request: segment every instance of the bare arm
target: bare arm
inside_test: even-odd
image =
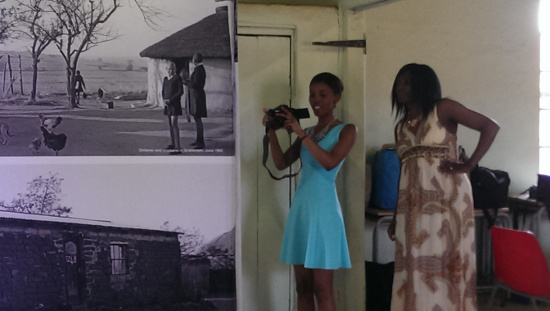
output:
[[[299,137],[306,137],[301,141],[319,164],[327,170],[330,170],[337,166],[349,153],[355,142],[357,130],[354,124],[347,124],[340,133],[339,139],[335,146],[329,151],[324,150],[316,143],[302,130],[303,133],[299,132]]]
[[[340,133],[338,141],[333,148],[329,151],[323,149],[309,137],[305,131],[303,130],[298,122],[290,112],[284,108],[281,108],[285,111],[281,115],[286,118],[284,125],[285,128],[289,128],[301,138],[301,143],[307,148],[318,163],[327,170],[330,170],[337,166],[349,153],[355,142],[357,132],[357,128],[352,124],[347,124]]]
[[[440,170],[445,173],[466,173],[472,170],[486,153],[492,144],[500,127],[495,121],[481,114],[467,108],[455,101],[448,99],[444,99],[438,106],[438,117],[443,126],[451,133],[456,133],[458,124],[463,125],[471,129],[476,130],[480,133],[477,145],[469,160],[465,163],[451,163],[447,161],[442,163]]]
[[[390,240],[395,241],[395,230],[396,224],[397,206],[397,202],[392,216],[392,220],[389,225],[387,230],[388,236]],[[395,146],[397,145],[398,135],[398,130],[399,124],[400,123],[396,124],[394,128],[394,132]],[[401,170],[401,161],[399,162],[400,166],[400,172]],[[399,174],[399,179],[401,178],[401,174]],[[400,181],[398,179],[398,186]],[[384,147],[385,146],[381,147],[384,148]]]
[[[269,145],[271,152],[272,158],[276,168],[282,170],[287,168],[299,158],[300,154],[301,141],[298,139],[284,152],[283,152],[277,137],[275,131],[270,129],[267,134],[269,138]],[[266,126],[267,122],[269,118],[267,114],[268,109],[264,109],[263,125]]]
[[[268,130],[269,143],[271,152],[274,163],[277,169],[282,170],[287,168],[299,158],[300,154],[301,141],[298,138],[284,153],[281,148],[276,134],[274,130]]]

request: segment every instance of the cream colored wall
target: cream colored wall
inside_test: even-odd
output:
[[[401,0],[358,13],[363,19],[364,28],[357,31],[357,35],[366,34],[367,45],[365,93],[366,119],[365,127],[367,147],[374,149],[387,142],[393,141],[393,121],[390,98],[392,83],[400,67],[411,62],[429,64],[439,76],[444,96],[457,100],[468,107],[493,118],[500,124],[501,129],[492,148],[479,164],[492,168],[504,170],[510,174],[511,182],[510,193],[518,194],[536,182],[536,175],[538,171],[538,114],[539,94],[538,83],[539,61],[537,17],[538,0],[463,0],[459,1],[443,0]],[[477,140],[477,133],[465,128],[459,128],[459,141],[471,154]]]
[[[365,156],[385,143],[393,141],[393,118],[391,111],[390,95],[392,83],[399,68],[409,62],[427,63],[438,73],[442,86],[443,95],[459,101],[468,107],[494,118],[501,126],[501,130],[492,148],[480,164],[489,167],[508,171],[512,180],[510,193],[518,193],[536,182],[538,167],[538,39],[537,20],[538,0],[464,0],[460,1],[442,0],[400,0],[357,13],[317,7],[273,6],[238,4],[238,25],[259,25],[295,28],[294,105],[307,107],[308,83],[313,74],[323,71],[330,71],[341,76],[346,86],[339,114],[344,121],[355,123],[359,128],[358,141],[347,162],[339,186],[343,203],[354,269],[337,273],[336,280],[339,310],[364,310],[364,259],[370,257],[370,249],[365,254],[363,224]],[[310,42],[343,39],[361,39],[366,36],[367,52],[364,56],[361,49],[314,46]],[[478,134],[462,127],[459,131],[459,142],[471,154]],[[255,299],[243,293],[241,299]]]
[[[365,274],[364,267],[365,255],[364,238],[365,176],[366,133],[365,128],[365,96],[364,91],[366,67],[366,58],[365,49],[349,47],[340,49],[340,59],[341,77],[345,84],[345,89],[342,101],[342,116],[345,121],[356,125],[358,132],[355,145],[348,156],[344,171],[342,187],[345,188],[343,201],[346,209],[347,224],[347,234],[350,241],[350,252],[355,268],[345,274],[340,274],[337,280],[345,286],[345,310],[365,310]],[[340,11],[341,40],[360,40],[364,39],[362,32],[363,27],[360,15],[348,15],[346,11]]]
[[[348,55],[344,55],[342,48],[311,45],[315,41],[330,41],[340,39],[341,32],[339,11],[335,8],[251,5],[239,4],[237,16],[239,27],[255,26],[259,29],[264,28],[294,29],[294,51],[293,78],[294,82],[293,99],[295,107],[309,107],[308,99],[309,91],[308,85],[311,78],[319,72],[328,71],[340,76],[344,74],[345,69],[341,64],[351,58],[363,62],[365,57],[361,50],[352,52]],[[338,180],[338,186],[348,233],[348,239],[353,268],[349,270],[338,270],[335,275],[335,289],[337,298],[338,310],[364,310],[364,266],[363,241],[364,151],[362,123],[364,114],[356,111],[362,111],[364,97],[356,98],[351,91],[348,97],[348,91],[362,87],[364,81],[348,81],[344,80],[345,88],[343,97],[339,106],[338,117],[347,122],[357,123],[359,128],[358,143],[346,161]],[[303,126],[313,125],[314,119],[301,121]],[[255,299],[243,293],[240,299]],[[362,75],[360,69],[354,74]],[[239,63],[247,61],[244,59],[239,59]],[[349,199],[359,197],[359,200]],[[242,249],[243,254],[248,250]]]
[[[268,28],[286,28],[295,30],[294,43],[294,65],[293,69],[294,89],[294,106],[299,107],[308,107],[309,81],[316,74],[323,71],[338,73],[338,50],[311,45],[315,41],[322,41],[333,40],[339,36],[337,9],[318,7],[306,7],[271,5],[271,6],[239,4],[237,16],[239,27],[248,26],[258,26]],[[246,61],[242,59],[238,62]]]

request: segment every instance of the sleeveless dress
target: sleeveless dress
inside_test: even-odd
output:
[[[351,264],[342,213],[337,194],[335,183],[335,178],[341,167],[343,161],[331,170],[325,170],[313,157],[306,147],[302,145],[300,155],[302,162],[302,170],[300,180],[292,201],[284,232],[280,260],[286,263],[294,265],[303,265],[307,268],[316,269],[327,269],[350,268]],[[332,149],[339,139],[340,133],[345,124],[339,124],[330,130],[324,138],[317,143],[320,147],[328,151]]]
[[[416,135],[405,126],[398,125],[397,140],[397,150],[401,163],[401,174],[396,218],[395,265],[391,307],[391,311],[464,311],[477,310],[476,288],[475,228],[471,187],[467,174],[444,174],[438,171],[438,167],[443,159],[458,161],[457,136],[448,132],[439,122],[436,107],[424,122],[420,124]]]

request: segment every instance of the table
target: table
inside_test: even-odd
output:
[[[389,216],[393,216],[394,212],[394,210],[388,210],[365,207],[365,215],[375,216],[378,217]]]
[[[523,194],[518,196],[510,196],[508,199],[508,206],[512,215],[513,228],[519,230],[527,230],[531,229],[532,225],[536,222],[544,210],[545,207],[543,203],[534,199],[530,199],[528,194]],[[520,226],[519,220],[520,214],[522,217],[522,222]],[[528,216],[532,216],[530,220],[528,224],[527,223]]]
[[[372,247],[372,261],[378,263],[386,263],[394,261],[395,246],[394,242],[390,240],[387,234],[387,230],[394,214],[394,210],[388,210],[369,208],[365,208],[366,221],[369,220],[372,227],[372,242],[366,244]],[[475,217],[476,245],[478,273],[480,281],[485,276],[489,276],[492,271],[492,260],[490,234],[488,228],[488,223],[481,209],[475,209],[474,212]],[[508,208],[499,208],[495,221],[495,225],[507,228],[511,228],[511,219]]]

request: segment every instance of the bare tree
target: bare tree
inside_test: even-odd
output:
[[[36,99],[38,75],[38,65],[40,61],[40,57],[42,53],[61,33],[59,22],[52,14],[48,14],[45,4],[48,0],[17,0],[17,13],[16,17],[17,23],[16,32],[22,37],[31,40],[30,51],[32,59],[32,66],[33,72],[32,83],[31,100],[33,103]]]
[[[200,230],[196,228],[188,229],[183,229],[178,226],[174,229],[170,229],[169,221],[165,221],[161,228],[163,230],[180,232],[178,238],[180,245],[180,249],[181,255],[189,255],[193,254],[203,245],[204,237],[200,232]]]
[[[204,237],[200,232],[200,230],[196,228],[184,230],[183,229],[183,233],[178,236],[178,239],[180,243],[180,249],[182,255],[189,255],[194,254],[203,245]]]
[[[7,0],[0,0],[0,5],[2,5],[0,8],[0,43],[3,43],[7,39],[8,39],[12,29],[15,23],[14,17],[15,11],[15,7],[13,6],[6,7],[4,4]]]
[[[77,108],[75,86],[76,82],[75,79],[78,62],[81,54],[102,43],[115,39],[116,37],[107,26],[106,23],[114,14],[117,10],[123,6],[121,0],[48,0],[50,3],[49,8],[57,17],[60,22],[63,33],[55,41],[56,46],[64,59],[66,64],[67,86],[67,92],[69,95],[69,103],[72,108]],[[146,23],[150,25],[155,25],[154,18],[162,12],[149,7],[144,4],[145,0],[127,0],[128,4],[134,3],[141,12]]]
[[[18,193],[17,198],[13,199],[12,204],[7,204],[3,201],[0,201],[0,208],[5,210],[24,213],[61,216],[67,216],[72,212],[72,208],[60,204],[62,195],[61,186],[62,178],[58,178],[57,175],[50,172],[49,177],[45,178],[40,176],[28,183],[27,192],[24,194]]]

